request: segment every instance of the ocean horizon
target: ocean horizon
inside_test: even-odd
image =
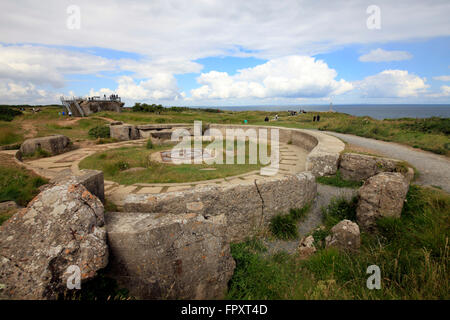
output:
[[[344,113],[356,116],[368,116],[377,119],[416,118],[426,118],[435,117],[450,118],[450,104],[393,104],[338,104],[332,106],[333,110],[337,112]],[[330,107],[329,105],[300,105],[278,106],[254,106],[208,106],[199,106],[199,108],[217,108],[222,110],[239,111],[286,111],[291,110],[298,111],[302,109],[308,112],[319,112],[328,111]]]

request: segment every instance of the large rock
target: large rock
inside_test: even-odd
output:
[[[359,226],[355,223],[349,220],[342,220],[331,229],[331,234],[325,238],[326,247],[334,247],[343,250],[355,251],[359,249],[361,241],[360,238],[360,231]]]
[[[108,249],[106,241],[106,231],[104,225],[104,210],[101,202],[80,184],[64,183],[46,189],[30,202],[28,206],[17,213],[0,227],[0,283],[4,288],[0,290],[0,298],[15,299],[54,299],[66,289],[67,281],[74,272],[67,269],[72,265],[80,268],[82,281],[93,278],[98,270],[105,267],[108,261]]]
[[[303,260],[308,258],[317,251],[314,245],[314,237],[311,235],[301,239],[298,249],[299,259]]]
[[[92,194],[100,199],[103,203],[105,202],[104,185],[104,176],[102,171],[85,169],[79,171],[75,173],[70,170],[63,170],[50,180],[50,184],[56,184],[70,181],[74,184],[81,184]]]
[[[110,137],[118,140],[121,141],[135,140],[140,138],[139,131],[135,126],[127,124],[124,124],[120,125],[110,125]]]
[[[402,161],[394,159],[384,158],[352,153],[345,153],[341,155],[339,167],[342,178],[346,180],[354,180],[356,181],[365,180],[381,172],[391,172],[404,171],[403,173],[410,181],[414,173],[411,168],[405,168],[401,165]]]
[[[357,210],[357,217],[358,223],[363,230],[374,230],[376,219],[380,217],[400,217],[404,202],[409,188],[409,184],[407,180],[401,173],[382,172],[366,180],[363,186],[358,190],[359,200]]]
[[[20,148],[21,155],[31,155],[35,153],[39,148],[51,154],[52,155],[56,155],[65,152],[69,150],[70,143],[70,139],[68,137],[61,135],[55,135],[51,136],[43,137],[38,138],[28,139],[23,142]]]
[[[315,152],[308,155],[306,165],[306,169],[312,172],[314,176],[325,176],[332,175],[336,174],[338,167],[339,157],[339,153],[323,152]]]
[[[230,253],[230,248],[227,240],[224,216],[211,217],[207,219],[195,213],[175,215],[168,214],[160,216],[146,213],[106,213],[106,223],[111,254],[111,267],[108,272],[120,285],[129,289],[131,295],[139,299],[214,299],[223,298],[227,288],[227,284],[233,273],[235,263]]]

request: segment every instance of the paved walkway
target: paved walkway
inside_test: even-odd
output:
[[[388,142],[367,138],[346,134],[331,132],[326,132],[326,133],[337,137],[348,143],[358,146],[374,150],[385,156],[406,161],[415,167],[420,173],[419,178],[414,182],[418,184],[427,185],[438,186],[450,193],[450,160],[443,156],[402,145],[396,143]]]
[[[251,180],[268,178],[268,176],[261,176],[258,170],[235,176],[218,179],[184,183],[138,183],[131,185],[121,185],[112,181],[105,180],[105,194],[108,200],[114,203],[120,208],[123,204],[126,196],[131,193],[142,194],[154,194],[185,190],[212,184],[219,185],[233,185],[243,183],[247,183]],[[144,146],[146,139],[141,139],[101,145],[96,145],[78,149],[56,156],[27,161],[20,163],[42,176],[51,179],[55,177],[63,171],[69,170],[75,173],[79,171],[79,163],[85,158],[95,153],[121,147],[129,147]],[[278,172],[275,176],[269,176],[269,178],[278,177],[293,173],[305,171],[305,167],[307,152],[303,149],[294,145],[280,144],[280,166]]]

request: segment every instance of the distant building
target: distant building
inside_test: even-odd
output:
[[[107,98],[105,94],[103,97],[97,96],[85,98],[78,97],[66,98],[62,96],[61,99],[63,110],[68,114],[70,114],[75,117],[82,117],[90,115],[90,114],[102,111],[108,111],[121,112],[124,104],[121,99],[118,95],[113,94],[108,97]]]
[[[334,111],[332,107],[333,107],[332,102],[330,102],[329,112],[337,112],[335,111]]]

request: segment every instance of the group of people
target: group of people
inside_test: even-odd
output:
[[[315,121],[319,122],[320,120],[320,115],[315,116],[313,118],[313,122],[317,122]],[[278,119],[279,121],[279,117],[278,114],[276,114],[273,120],[277,121]],[[270,121],[268,116],[266,116],[264,120],[265,122],[269,122]]]

